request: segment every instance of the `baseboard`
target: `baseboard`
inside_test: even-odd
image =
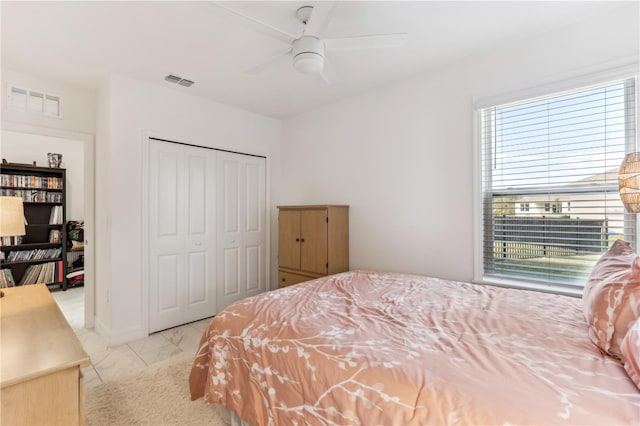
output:
[[[110,334],[110,329],[103,324],[97,316],[95,317],[94,318],[94,329],[98,334],[106,339],[107,339]]]
[[[106,339],[109,347],[117,346],[128,342],[141,339],[147,336],[142,326],[141,325],[122,330],[114,331],[105,326],[97,317],[95,320],[95,329],[100,335]]]

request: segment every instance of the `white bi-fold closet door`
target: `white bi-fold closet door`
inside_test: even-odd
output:
[[[212,316],[233,301],[265,291],[267,284],[266,251],[266,176],[265,158],[163,141],[150,138],[149,142],[148,181],[148,265],[149,333]]]

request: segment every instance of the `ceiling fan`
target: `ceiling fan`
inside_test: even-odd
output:
[[[215,2],[216,5],[241,18],[255,29],[267,35],[287,43],[288,47],[281,52],[246,69],[245,72],[252,74],[257,73],[271,66],[282,57],[291,56],[293,60],[293,67],[299,72],[309,74],[319,74],[327,83],[329,82],[324,72],[326,65],[326,52],[337,51],[346,51],[363,49],[397,47],[406,43],[407,33],[397,33],[366,35],[338,38],[323,38],[322,35],[328,24],[336,2],[332,1],[316,1],[314,5],[306,5],[298,8],[294,13],[298,21],[294,31],[279,28],[227,6],[232,2]]]

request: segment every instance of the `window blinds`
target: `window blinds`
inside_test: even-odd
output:
[[[635,243],[635,217],[625,212],[618,192],[617,173],[625,154],[636,150],[635,115],[635,79],[626,79],[601,85],[505,105],[481,109],[482,169],[483,276],[557,284],[575,289],[583,286],[595,262],[617,238]]]

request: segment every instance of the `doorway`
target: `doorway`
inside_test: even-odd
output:
[[[65,299],[73,300],[73,324],[90,328],[94,325],[95,308],[93,236],[94,222],[93,218],[94,210],[93,189],[94,185],[93,166],[93,136],[84,134],[10,123],[3,123],[0,149],[1,157],[11,163],[31,164],[35,161],[37,166],[48,167],[47,152],[62,153],[62,168],[67,169],[67,186],[66,215],[67,221],[75,220],[84,222],[84,285],[81,291],[68,295]]]

